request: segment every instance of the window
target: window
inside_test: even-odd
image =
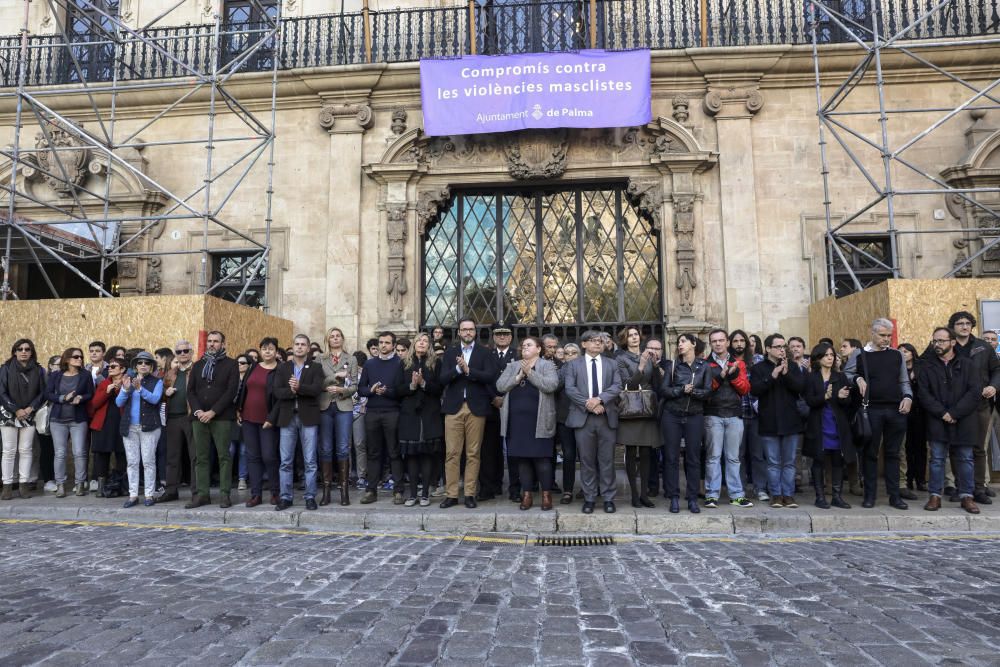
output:
[[[829,269],[834,278],[836,297],[845,296],[858,291],[851,277],[852,271],[863,288],[870,287],[893,277],[892,267],[896,264],[892,256],[890,238],[885,235],[876,235],[858,234],[856,235],[838,235],[836,246],[844,256],[850,271],[845,266],[844,262],[828,238],[827,243]]]
[[[247,286],[242,303],[250,307],[261,309],[265,308],[265,287],[267,275],[266,262],[258,262],[260,253],[252,251],[235,251],[222,253],[212,253],[212,271],[211,284],[216,286],[209,294],[231,302],[237,301],[246,284]]]
[[[426,327],[455,325],[460,316],[470,316],[485,327],[502,318],[514,323],[523,333],[589,328],[613,328],[623,323],[661,325],[661,302],[658,236],[625,197],[623,184],[564,190],[476,192],[460,192],[424,238],[424,277],[423,322]]]
[[[556,51],[568,51],[586,48],[589,38],[585,24],[587,4],[579,0],[486,0],[480,9],[482,30],[482,52],[486,54],[533,53]]]
[[[837,18],[852,33],[865,42],[871,35],[872,19],[871,0],[827,0],[826,4],[835,12],[848,20]],[[832,43],[853,41],[852,37],[824,11],[817,9],[817,42],[822,43]]]
[[[226,0],[224,8],[224,13],[223,64],[239,59],[273,29],[273,22],[278,16],[278,0]],[[272,69],[276,55],[274,48],[274,40],[272,36],[254,52],[239,69],[239,71],[264,71]]]
[[[94,81],[110,81],[114,76],[115,46],[108,33],[114,30],[113,22],[107,17],[117,17],[119,10],[119,0],[74,0],[67,4],[67,33],[70,43],[69,49],[72,56],[65,52],[61,62],[69,82]],[[73,63],[74,58],[79,66]]]

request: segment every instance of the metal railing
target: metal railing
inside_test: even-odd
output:
[[[454,57],[472,53],[501,54],[577,50],[590,47],[612,50],[800,44],[811,42],[811,12],[807,0],[522,0],[501,5],[468,0],[466,4],[440,8],[369,11],[281,19],[280,69],[289,69],[377,62],[403,62],[429,58]],[[116,72],[119,81],[176,77],[191,74],[179,61],[195,72],[208,74],[214,27],[208,24],[147,30],[140,39],[123,35],[121,41],[64,42],[61,36],[29,36],[25,61],[27,86],[110,80]],[[977,36],[1000,31],[1000,14],[994,0],[958,0],[915,26],[905,37],[911,39]],[[877,25],[880,35],[893,34],[928,10],[928,0],[826,0],[830,6],[863,26]],[[0,87],[16,86],[21,55],[21,36],[1,36],[0,41]],[[224,27],[220,52],[223,60],[265,31],[261,25],[241,24]],[[820,20],[819,41],[829,43],[851,41],[851,36],[833,22]],[[262,48],[240,67],[240,71],[268,71],[274,51]]]

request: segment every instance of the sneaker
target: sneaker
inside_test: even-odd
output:
[[[46,481],[42,489],[47,492],[55,492],[57,487],[57,486],[54,480]]]
[[[798,505],[793,497],[789,496],[784,498],[784,506],[790,508],[798,508]]]
[[[99,489],[99,485],[97,480],[90,480],[89,485],[89,489],[91,492],[95,492]]]
[[[239,479],[238,486],[238,490],[241,491],[245,491],[247,488],[247,481],[244,479]]]
[[[771,503],[770,507],[776,509],[783,508],[784,504],[780,496],[776,496]]]
[[[361,490],[367,490],[367,482],[365,478],[358,478],[356,484],[356,489]]]
[[[416,505],[417,503],[417,499],[415,498],[407,498],[404,503],[404,506],[408,507],[412,507]]]
[[[420,507],[426,507],[430,506],[431,502],[428,497],[424,497],[420,498],[419,503]]]
[[[154,500],[158,500],[166,495],[166,487],[161,485],[155,489],[152,497]]]
[[[394,490],[395,482],[393,478],[389,477],[382,486],[383,490]]]
[[[755,505],[745,497],[738,497],[740,498],[731,499],[729,504],[732,506],[744,507],[745,508],[750,508]]]
[[[431,494],[431,497],[443,497],[447,495],[446,487],[442,486],[437,486]]]
[[[760,502],[766,502],[770,500],[770,496],[765,492],[764,491],[760,491],[757,495],[759,503]]]
[[[718,507],[718,499],[711,497],[707,497],[704,504],[705,508],[713,508],[713,509]]]

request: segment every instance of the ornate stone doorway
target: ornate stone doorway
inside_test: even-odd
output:
[[[632,203],[624,181],[564,187],[456,190],[437,223],[427,229],[422,241],[423,274],[422,327],[455,327],[459,317],[471,316],[484,328],[501,319],[514,324],[521,334],[536,334],[554,331],[573,339],[585,328],[617,329],[623,323],[637,323],[650,332],[660,333],[662,323],[661,268],[658,234],[646,216]]]

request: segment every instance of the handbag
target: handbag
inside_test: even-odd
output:
[[[640,388],[636,389],[628,389],[627,383],[625,387],[619,394],[618,401],[618,420],[626,420],[652,418],[656,416],[657,399],[653,390]]]
[[[48,435],[50,431],[49,426],[51,410],[51,404],[46,401],[34,414],[34,424],[37,433],[41,435]]]
[[[865,381],[866,387],[865,391],[862,395],[861,405],[854,414],[851,421],[851,428],[853,436],[859,441],[867,442],[872,438],[872,429],[868,409],[869,405],[868,394],[868,381],[866,375],[867,366],[865,364],[865,372],[862,373],[862,377]],[[863,361],[864,350],[863,349],[860,353]]]

